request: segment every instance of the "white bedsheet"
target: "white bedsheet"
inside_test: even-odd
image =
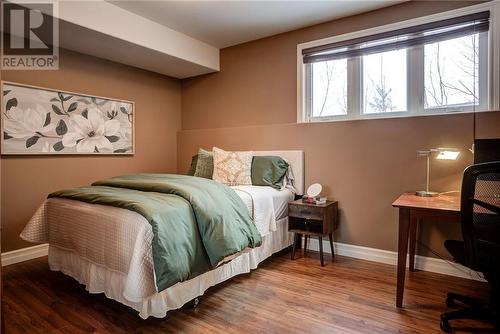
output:
[[[74,253],[86,261],[106,267],[111,272],[118,273],[127,279],[123,284],[123,297],[134,302],[157,291],[151,249],[153,234],[151,226],[143,216],[135,212],[124,209],[103,205],[87,203],[68,199],[50,198],[44,202],[21,233],[21,238],[32,242],[49,243],[51,249],[56,248]],[[52,263],[54,259],[49,250],[49,266],[54,270]]]
[[[58,198],[50,198],[44,202],[26,226],[21,235],[24,240],[50,244],[49,263],[52,270],[59,270],[79,280],[89,275],[88,270],[97,270],[100,275],[104,274],[115,277],[120,277],[120,299],[113,293],[113,299],[128,301],[127,305],[141,303],[146,297],[154,295],[157,291],[154,274],[151,244],[153,235],[151,226],[144,217],[135,212],[114,207]],[[235,189],[249,208],[250,212],[256,217],[255,222],[259,231],[264,237],[276,230],[276,217],[283,215],[283,209],[288,201],[293,198],[293,193],[288,190],[279,191],[269,187],[246,186],[241,189]],[[106,292],[105,286],[91,288],[95,291]],[[60,254],[66,254],[63,259]]]
[[[231,187],[240,197],[247,206],[254,220],[254,222],[261,236],[265,236],[271,232],[276,231],[276,221],[286,216],[287,216],[287,203],[294,199],[294,193],[288,189],[278,190],[271,187],[265,186],[239,185]]]
[[[50,246],[49,251],[49,262],[51,270],[58,270],[72,277],[85,286],[90,293],[104,293],[108,298],[113,299],[138,311],[141,318],[145,319],[151,316],[161,318],[165,317],[168,311],[179,308],[189,301],[203,294],[208,288],[240,274],[247,273],[257,268],[258,264],[273,254],[291,245],[293,237],[288,231],[288,218],[286,217],[277,222],[277,230],[264,237],[260,247],[248,249],[232,260],[212,270],[187,281],[176,284],[160,292],[156,292],[134,301],[125,297],[123,293],[128,282],[128,277],[79,256],[73,252]]]

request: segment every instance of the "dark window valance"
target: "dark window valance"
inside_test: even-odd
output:
[[[478,33],[488,31],[489,27],[490,11],[485,11],[477,13],[400,29],[376,34],[324,45],[308,48],[302,50],[303,60],[304,64],[346,58],[355,57],[427,44],[428,44]]]

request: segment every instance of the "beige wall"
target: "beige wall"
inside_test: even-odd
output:
[[[341,210],[341,223],[336,237],[337,241],[389,250],[397,250],[397,210],[391,207],[392,201],[402,192],[423,188],[425,179],[425,161],[416,157],[416,150],[440,146],[461,148],[462,152],[457,162],[433,161],[432,179],[433,189],[440,191],[459,190],[462,170],[473,160],[468,150],[472,142],[472,114],[339,122],[316,124],[296,124],[296,47],[299,43],[367,28],[467,5],[467,2],[412,2],[279,35],[221,50],[221,72],[182,81],[182,130],[178,136],[178,171],[187,171],[191,155],[200,147],[210,148],[215,145],[229,150],[302,149],[306,153],[306,183],[319,182],[325,186],[327,195],[338,200]],[[421,241],[444,255],[443,239],[460,237],[460,226],[447,224],[424,224],[419,234]],[[478,121],[478,136],[500,136],[500,112],[480,115]],[[431,255],[422,250],[422,254]]]
[[[60,71],[3,71],[0,76],[4,80],[81,93],[135,101],[136,125],[136,154],[132,156],[86,156],[14,157],[2,156],[1,183],[2,252],[33,245],[21,240],[18,236],[25,224],[50,192],[63,188],[86,185],[98,179],[133,172],[175,172],[177,164],[176,133],[181,129],[181,97],[180,82],[175,79],[96,58],[67,51],[61,51]]]

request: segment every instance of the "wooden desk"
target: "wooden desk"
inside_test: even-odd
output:
[[[401,308],[403,304],[404,285],[406,271],[407,251],[410,255],[409,262],[409,270],[414,271],[416,235],[418,223],[422,220],[437,222],[445,222],[460,223],[460,196],[440,195],[436,197],[420,197],[413,194],[415,193],[405,193],[392,203],[393,207],[399,208],[398,258],[397,273],[397,283],[396,306]]]

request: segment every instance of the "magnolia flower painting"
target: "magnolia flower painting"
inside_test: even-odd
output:
[[[2,83],[2,154],[134,154],[134,139],[134,103],[126,101],[120,101],[32,87],[10,83]]]

